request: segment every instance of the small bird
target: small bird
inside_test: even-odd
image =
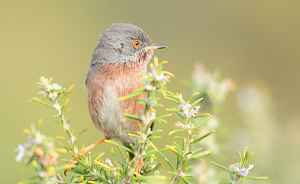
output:
[[[144,111],[144,105],[130,99],[119,102],[119,98],[131,94],[134,90],[142,87],[141,78],[134,75],[147,73],[147,65],[153,54],[153,50],[158,49],[167,48],[167,46],[153,43],[147,34],[141,29],[135,25],[123,23],[116,23],[102,32],[100,36],[99,42],[93,52],[89,70],[86,77],[85,84],[88,94],[88,105],[91,118],[97,130],[104,133],[104,138],[78,152],[82,154],[109,139],[116,139],[123,143],[126,147],[130,148],[130,144],[135,144],[135,138],[128,135],[125,130],[139,131],[139,124],[144,125],[135,120],[123,118],[121,113],[126,113],[140,116],[140,110]],[[141,94],[135,98],[146,98],[146,94]]]

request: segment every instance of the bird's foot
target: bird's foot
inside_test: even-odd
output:
[[[75,164],[79,163],[73,158],[72,158],[67,165],[67,166],[64,170],[64,175],[67,176],[66,173],[68,168],[73,168]],[[82,150],[78,152],[75,156],[79,159],[80,159],[79,155],[83,155],[85,152],[85,150]]]
[[[142,159],[141,157],[135,169],[135,172],[140,173],[141,170],[145,165],[143,161],[143,157]]]
[[[109,138],[105,137],[101,140],[100,140],[93,144],[79,151],[76,155],[76,156],[79,160],[81,158],[77,155],[82,155],[93,148],[102,143],[106,141],[104,140],[109,140]],[[71,164],[77,164],[77,162],[73,157],[69,162],[67,166],[64,170],[64,171],[65,176],[68,168],[73,168]]]

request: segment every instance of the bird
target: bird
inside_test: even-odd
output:
[[[143,84],[140,78],[135,75],[147,73],[147,66],[152,56],[155,49],[160,49],[167,48],[167,46],[153,43],[147,34],[140,27],[127,23],[116,23],[106,29],[100,34],[100,38],[98,43],[92,54],[92,58],[90,62],[90,67],[87,73],[85,83],[87,90],[87,95],[89,111],[92,120],[97,130],[104,134],[104,138],[81,150],[78,153],[82,154],[102,143],[106,140],[113,139],[117,140],[130,149],[130,144],[134,145],[136,138],[129,136],[125,130],[140,131],[139,125],[144,126],[142,122],[122,117],[122,113],[132,114],[140,117],[140,111],[144,111],[144,105],[130,99],[120,101],[119,98],[130,94],[136,89],[141,88]],[[144,93],[134,98],[146,98],[146,94]],[[130,155],[131,160],[134,155]]]

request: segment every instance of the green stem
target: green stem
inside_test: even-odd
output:
[[[190,149],[190,134],[187,130],[187,137],[185,147],[184,154],[188,153]],[[178,175],[182,172],[183,166],[187,158],[186,155],[185,155],[182,160],[181,163],[180,167],[178,168],[177,173]],[[180,177],[174,176],[171,182],[171,184],[174,184],[179,178],[180,180]],[[186,123],[190,125],[192,123],[189,121]]]
[[[135,171],[139,162],[139,161],[142,157],[142,146],[144,149],[144,147],[146,143],[142,143],[139,147],[138,151],[137,149],[137,154],[135,156],[136,159],[135,164],[133,171]],[[145,123],[144,128],[144,132],[150,121],[150,117],[151,107],[152,106],[146,105]],[[127,175],[127,176],[124,182],[125,184],[129,183],[133,175]]]

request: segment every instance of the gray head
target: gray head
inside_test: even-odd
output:
[[[136,58],[142,56],[147,53],[150,55],[152,54],[152,50],[162,48],[166,48],[166,46],[153,43],[149,37],[143,30],[136,26],[131,24],[121,23],[116,23],[102,32],[100,36],[99,42],[96,47],[92,55],[92,59],[90,64],[91,66],[95,65],[113,63],[119,64],[124,62],[137,61]]]

